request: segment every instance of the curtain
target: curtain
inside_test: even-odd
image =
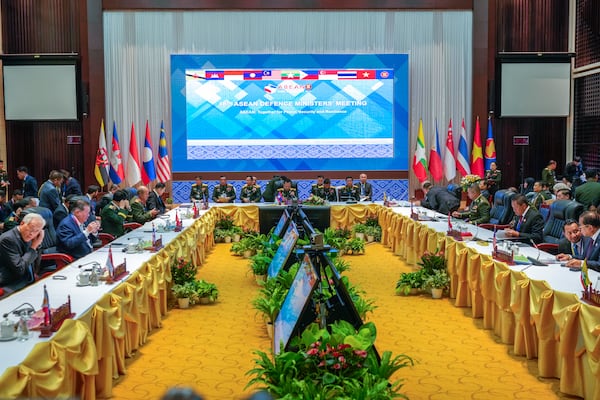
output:
[[[442,156],[448,122],[452,118],[455,138],[454,142],[457,147],[460,121],[465,118],[469,147],[471,146],[474,127],[470,126],[472,89],[472,13],[468,11],[259,11],[113,12],[104,12],[105,81],[107,134],[111,133],[112,121],[116,121],[125,166],[127,162],[131,124],[135,123],[138,145],[143,147],[144,125],[149,120],[155,154],[157,149],[160,123],[164,119],[166,131],[170,131],[171,100],[170,85],[170,54],[280,53],[284,54],[389,53],[408,53],[410,68],[410,131],[409,154],[414,152],[419,122],[423,118],[427,155],[435,139],[435,119],[438,125],[442,150]],[[411,182],[417,182],[411,172]],[[412,164],[412,155],[409,159],[409,169]]]

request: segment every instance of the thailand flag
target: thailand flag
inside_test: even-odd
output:
[[[338,79],[356,79],[357,77],[357,71],[354,71],[344,70],[342,71],[338,71],[337,75],[338,77]]]

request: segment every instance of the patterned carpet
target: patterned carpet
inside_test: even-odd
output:
[[[376,299],[378,307],[370,317],[378,329],[377,349],[409,354],[415,361],[415,367],[401,369],[397,375],[405,379],[402,391],[411,399],[538,399],[568,398],[558,392],[558,380],[537,378],[537,361],[512,356],[510,347],[500,343],[492,332],[481,329],[480,321],[471,319],[469,310],[454,307],[448,299],[434,300],[427,295],[403,297],[394,295],[394,288],[400,272],[411,270],[401,260],[379,244],[370,244],[364,256],[347,256],[353,268],[346,273],[354,284],[367,291],[368,297]],[[113,399],[158,399],[170,386],[191,386],[208,400],[245,399],[252,393],[252,389],[244,389],[249,378],[245,374],[253,365],[253,350],[271,348],[264,324],[249,304],[256,294],[257,286],[245,260],[230,254],[228,245],[219,243],[208,257],[208,262],[200,269],[199,276],[218,285],[221,297],[215,305],[197,305],[187,310],[172,309],[160,329],[151,334],[147,343],[129,362],[127,375],[121,378],[113,390]]]

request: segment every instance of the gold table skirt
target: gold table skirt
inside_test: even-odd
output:
[[[523,272],[511,271],[505,264],[496,261],[422,224],[382,206],[372,204],[331,207],[331,226],[348,228],[370,216],[377,216],[382,229],[382,243],[413,266],[424,252],[442,249],[446,252],[451,279],[450,294],[457,307],[471,307],[473,318],[482,318],[484,328],[493,330],[505,344],[512,345],[515,354],[538,359],[540,376],[559,378],[561,392],[590,399],[600,399],[600,308],[581,303],[575,295],[552,290],[544,281],[529,280]],[[86,399],[111,397],[113,378],[126,373],[125,359],[145,343],[150,330],[160,327],[162,318],[167,312],[167,300],[171,283],[170,266],[177,257],[191,258],[200,266],[214,244],[212,232],[216,221],[226,215],[231,216],[236,224],[258,230],[258,206],[226,206],[212,208],[111,292],[103,297],[87,312],[76,320],[67,320],[51,340],[38,344],[20,365],[6,369],[0,379],[0,398],[33,397],[79,397]]]

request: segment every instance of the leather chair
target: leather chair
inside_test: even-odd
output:
[[[570,206],[572,202],[571,200],[558,200],[553,202],[550,208],[549,216],[544,226],[543,235],[543,243],[549,243],[558,244],[558,242],[563,236],[563,229],[566,219],[568,219],[567,210]]]
[[[47,253],[41,255],[41,261],[48,261],[54,263],[56,266],[55,270],[51,271],[47,271],[41,274],[40,278],[44,278],[50,275],[63,268],[74,261],[73,257],[67,254],[63,253]]]
[[[124,223],[123,225],[125,232],[130,232],[142,226],[140,223],[134,222],[130,222],[128,223]]]
[[[108,244],[114,240],[116,238],[112,234],[101,232],[98,235],[98,237],[102,243],[102,246],[104,246]]]
[[[502,228],[507,227],[514,214],[511,203],[512,198],[516,195],[514,192],[505,189],[497,190],[494,196],[494,201],[490,213],[490,222],[487,224],[481,224],[480,226],[487,229]]]
[[[568,219],[572,219],[576,221],[578,221],[580,216],[585,210],[585,209],[584,205],[576,201],[572,200],[568,206],[566,210],[566,218]]]

